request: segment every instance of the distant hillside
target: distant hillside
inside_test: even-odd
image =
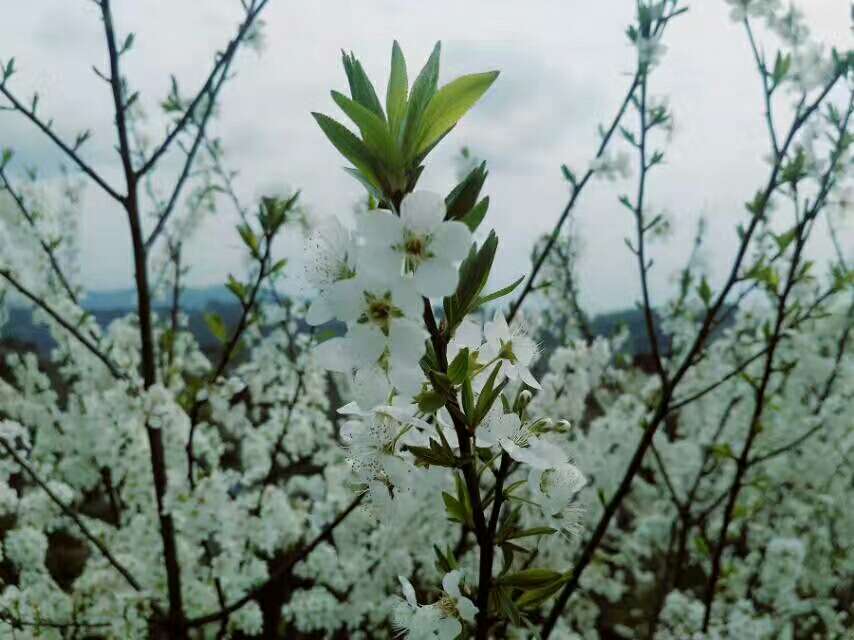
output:
[[[235,303],[233,295],[223,287],[213,286],[201,288],[190,288],[182,292],[182,309],[189,317],[190,329],[204,349],[216,349],[216,340],[207,328],[204,318],[205,312],[215,312],[221,315],[227,326],[232,327],[237,323],[241,308]],[[47,330],[42,326],[33,323],[31,309],[27,307],[14,307],[9,310],[9,320],[0,330],[0,339],[8,349],[20,349],[22,345],[30,345],[43,355],[53,347],[53,342]],[[631,354],[647,353],[648,344],[643,317],[638,309],[599,314],[591,322],[591,327],[595,335],[610,336],[624,324],[628,329],[630,336],[627,349]],[[84,307],[92,313],[99,325],[106,327],[114,320],[123,316],[136,307],[135,292],[129,289],[88,293],[84,300]],[[166,315],[169,306],[163,302],[155,305],[155,312]],[[555,346],[546,338],[543,350],[548,354]],[[662,344],[666,344],[666,339],[661,335]]]
[[[136,307],[136,292],[132,289],[124,289],[120,290],[93,291],[86,294],[82,305],[89,311],[111,311],[122,310],[127,311]],[[215,285],[210,287],[192,288],[183,290],[181,295],[182,307],[188,310],[196,310],[203,309],[212,303],[232,305],[235,297],[223,286]]]

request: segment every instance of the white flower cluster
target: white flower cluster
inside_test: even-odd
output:
[[[319,228],[312,236],[307,251],[312,257],[306,278],[320,290],[309,310],[308,321],[314,324],[322,324],[334,318],[348,324],[347,336],[326,341],[315,350],[316,360],[328,369],[352,374],[357,403],[364,411],[388,402],[392,394],[410,398],[419,393],[425,380],[418,361],[424,353],[426,334],[422,327],[423,299],[450,295],[456,289],[458,276],[456,266],[468,253],[472,236],[464,223],[445,220],[445,204],[441,195],[420,190],[409,195],[401,203],[400,215],[378,210],[365,212],[359,217],[357,232],[349,232],[336,220]]]

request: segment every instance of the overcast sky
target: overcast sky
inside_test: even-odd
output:
[[[419,187],[445,192],[452,186],[455,156],[463,144],[488,161],[491,173],[485,189],[491,196],[490,222],[503,240],[495,280],[508,282],[526,271],[532,242],[555,223],[569,193],[559,171],[562,162],[583,170],[595,147],[597,124],[610,120],[625,90],[634,55],[624,35],[635,0],[465,0],[363,0],[359,2],[272,0],[265,14],[266,47],[261,55],[245,50],[236,61],[237,76],[224,90],[222,112],[213,132],[222,138],[230,166],[240,170],[239,189],[246,199],[288,187],[303,189],[304,201],[319,215],[348,216],[362,189],[340,169],[343,162],[311,119],[310,110],[336,114],[328,89],[346,87],[339,50],[352,48],[384,94],[391,40],[400,40],[413,77],[436,40],[443,40],[442,83],[462,73],[500,69],[502,74],[485,99],[436,150]],[[734,225],[744,214],[743,205],[768,173],[761,157],[767,152],[758,80],[742,29],[730,22],[724,0],[695,0],[667,32],[668,55],[651,80],[651,93],[668,96],[677,122],[665,167],[653,174],[649,204],[672,215],[676,231],[673,242],[654,246],[653,294],[663,299],[673,274],[687,254],[694,225],[700,213],[709,218],[707,258],[713,273],[722,272],[735,241]],[[83,155],[99,170],[119,185],[108,92],[90,69],[105,64],[102,29],[95,5],[83,0],[4,0],[0,25],[0,60],[15,55],[20,72],[12,87],[20,94],[39,88],[41,113],[54,118],[57,130],[71,138],[76,130],[90,128],[95,132]],[[237,0],[113,0],[117,29],[136,32],[136,46],[124,60],[126,74],[151,113],[168,91],[170,73],[176,75],[186,93],[199,86],[210,69],[212,53],[230,37],[240,16]],[[583,298],[593,311],[627,306],[638,293],[633,259],[623,243],[632,223],[615,198],[633,184],[594,182],[584,194],[575,215],[586,246],[581,266]],[[125,217],[91,187],[82,210],[83,278],[90,288],[121,288],[131,284],[131,265]],[[192,284],[213,284],[242,267],[231,213],[206,222],[191,245]],[[14,147],[22,161],[42,167],[45,176],[54,173],[61,157],[20,116],[0,111],[0,145]],[[848,0],[803,0],[814,34],[829,44],[848,47],[851,38]],[[818,242],[816,253],[829,252],[829,244]]]

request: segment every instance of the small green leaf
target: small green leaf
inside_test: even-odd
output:
[[[386,107],[391,135],[397,140],[401,130],[401,126],[406,113],[407,105],[408,79],[405,59],[397,41],[394,41],[392,49],[391,68],[386,100]]]
[[[462,348],[450,364],[447,371],[447,375],[452,384],[457,385],[462,383],[467,378],[468,374],[470,356],[468,348]]]
[[[712,296],[712,291],[708,282],[705,276],[703,276],[700,283],[698,287],[698,294],[703,302],[708,307],[710,303]]]
[[[419,408],[422,413],[429,414],[433,413],[443,407],[445,403],[444,397],[435,391],[430,390],[420,393],[415,399]]]
[[[384,121],[385,117],[381,105],[371,82],[361,65],[352,52],[348,54],[342,51],[342,58],[343,64],[348,81],[352,98],[361,105],[374,113]]]
[[[233,276],[229,274],[226,286],[241,302],[245,301],[248,292],[246,285],[240,282]]]
[[[471,513],[467,513],[464,504],[459,501],[454,497],[446,492],[442,492],[442,496],[449,519],[457,522],[471,526],[473,526]]]
[[[345,127],[333,119],[323,114],[317,113],[311,113],[327,137],[337,150],[355,166],[370,183],[379,187],[380,181],[375,170],[375,159],[364,143],[355,135]]]
[[[472,210],[476,203],[488,173],[486,169],[486,162],[482,163],[470,171],[466,176],[451,192],[445,199],[447,213],[446,220],[457,220],[462,218]]]
[[[708,545],[704,539],[699,536],[695,536],[693,539],[694,546],[697,552],[704,556],[709,557],[711,556],[711,551]]]
[[[782,234],[773,236],[780,252],[783,253],[786,249],[797,236],[798,228],[797,226]]]
[[[472,427],[476,427],[482,421],[489,411],[506,383],[506,380],[495,388],[495,382],[503,362],[497,362],[482,389],[479,395],[472,420]]]
[[[460,266],[459,275],[459,282],[456,292],[451,296],[444,299],[443,305],[449,330],[453,331],[466,315],[471,311],[476,300],[486,283],[493,263],[499,240],[493,230],[478,250],[473,247],[468,256]]]
[[[511,284],[503,288],[485,296],[479,297],[475,304],[475,308],[510,294],[514,291],[519,284],[524,280],[525,276],[523,275]]]
[[[556,529],[549,527],[533,527],[535,528],[526,529],[514,532],[507,536],[506,537],[507,540],[517,539],[526,537],[547,535],[551,535],[557,532]]]
[[[214,337],[221,342],[225,342],[227,338],[227,328],[222,318],[219,314],[211,312],[204,313],[204,319],[207,327]]]
[[[488,210],[490,201],[488,196],[486,196],[460,220],[469,228],[471,232],[477,231],[476,230],[483,220]]]
[[[248,224],[242,223],[236,227],[245,245],[249,248],[252,255],[256,258],[260,256],[260,244],[258,238],[252,229]]]
[[[428,60],[413,83],[409,98],[404,127],[404,149],[407,150],[406,157],[412,157],[415,143],[414,137],[418,134],[423,113],[427,105],[435,93],[438,82],[439,70],[439,63],[441,51],[441,43],[437,42]]]
[[[524,589],[541,588],[561,579],[562,574],[556,571],[545,569],[534,568],[523,570],[503,576],[498,579],[498,583],[504,586],[515,587]]]
[[[385,121],[367,108],[336,91],[332,91],[331,94],[333,99],[346,115],[359,127],[365,144],[377,159],[390,168],[399,168],[401,164],[401,158],[395,142],[388,130]]]
[[[433,466],[452,468],[459,466],[458,461],[450,448],[430,438],[428,447],[407,446],[406,448],[415,456],[417,465],[426,467]]]
[[[563,584],[563,580],[558,580],[549,585],[536,589],[529,590],[524,593],[516,600],[516,604],[519,609],[532,608],[540,605],[557,592]]]
[[[498,76],[498,70],[484,73],[466,75],[456,79],[438,90],[432,98],[424,112],[419,131],[414,142],[416,154],[431,146],[454,126],[462,117],[482,96],[492,84]]]

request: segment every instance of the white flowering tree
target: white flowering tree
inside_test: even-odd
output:
[[[219,94],[243,45],[258,44],[265,0],[244,0],[244,18],[197,93],[187,99],[175,84],[162,105],[171,126],[157,144],[121,63],[134,41],[116,32],[109,0],[98,0],[110,66],[98,72],[113,98],[116,147],[123,180],[117,187],[84,159],[89,132],[67,138],[33,100],[16,94],[14,60],[2,64],[0,107],[27,120],[54,143],[70,166],[62,192],[50,192],[5,149],[0,165],[3,242],[0,253],[3,302],[27,303],[54,339],[49,357],[13,352],[0,373],[0,632],[14,638],[631,638],[840,638],[852,624],[854,553],[851,509],[854,285],[839,226],[851,200],[852,54],[825,50],[813,40],[799,12],[770,0],[727,0],[743,29],[759,75],[769,144],[768,172],[734,233],[735,255],[721,283],[704,273],[701,223],[672,300],[654,301],[648,285],[654,242],[666,239],[672,222],[650,203],[648,184],[664,159],[673,118],[666,100],[653,94],[656,67],[665,61],[664,33],[685,9],[677,0],[641,2],[627,34],[638,56],[626,94],[583,171],[562,168],[571,192],[552,232],[537,243],[528,277],[493,289],[489,273],[501,254],[498,236],[489,229],[486,164],[473,163],[446,195],[417,189],[430,153],[495,82],[498,72],[476,73],[439,85],[439,44],[411,83],[404,55],[395,42],[384,101],[353,54],[343,55],[349,94],[331,94],[351,126],[319,113],[315,119],[369,195],[353,226],[307,218],[296,193],[244,203],[220,143],[210,132]],[[628,217],[640,288],[641,351],[628,344],[626,330],[601,336],[581,303],[583,286],[575,266],[584,248],[571,224],[577,205],[596,179],[636,181],[632,195],[617,196]],[[137,297],[136,312],[102,327],[81,306],[76,225],[81,189],[87,184],[104,192],[129,221]],[[238,218],[248,269],[227,281],[238,314],[233,321],[206,315],[218,348],[206,353],[193,335],[183,303],[184,244],[202,218],[228,206]],[[279,283],[290,275],[276,243],[284,232],[306,233],[308,301],[283,297]],[[815,236],[827,232],[836,254],[821,260],[811,250]],[[171,181],[161,167],[168,156],[181,168]],[[525,305],[536,304],[538,322],[521,320]]]

